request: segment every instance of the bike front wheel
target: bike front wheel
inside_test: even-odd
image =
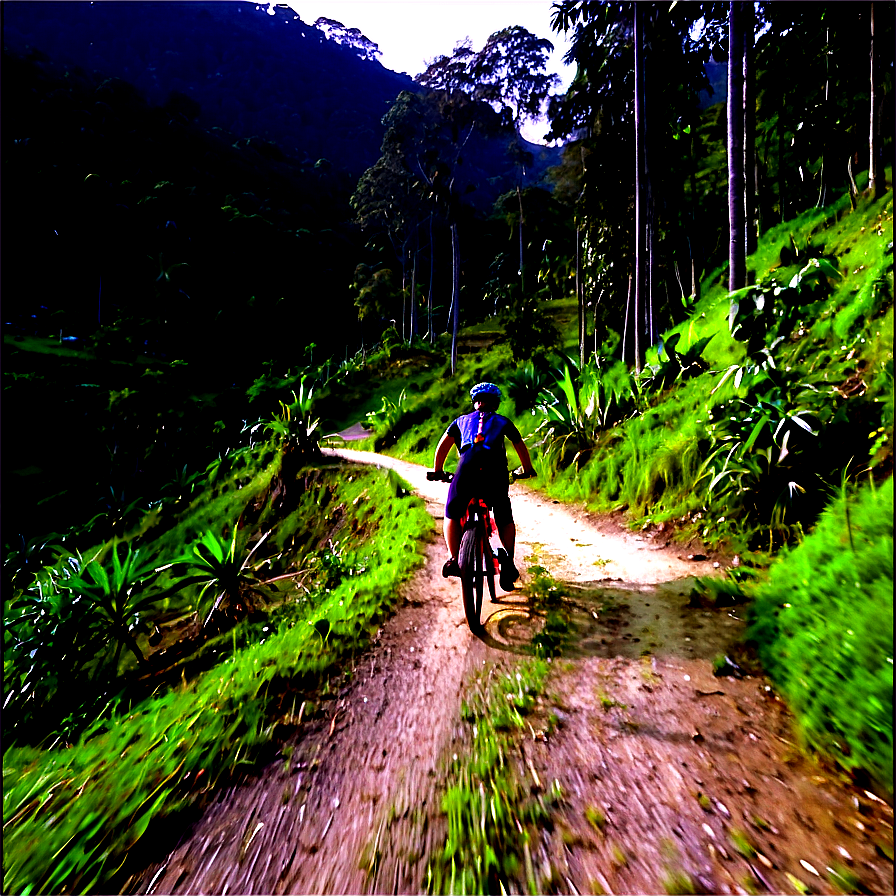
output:
[[[459,553],[459,560],[465,613],[470,629],[475,632],[481,631],[480,616],[482,607],[485,575],[483,547],[484,536],[478,525],[464,530]]]

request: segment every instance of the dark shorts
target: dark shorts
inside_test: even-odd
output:
[[[444,516],[453,520],[461,520],[472,497],[482,497],[491,508],[496,524],[499,529],[513,522],[512,510],[508,492],[508,473],[506,467],[500,466],[488,467],[481,469],[472,463],[465,462],[472,456],[465,452],[461,457],[453,479],[449,486]]]

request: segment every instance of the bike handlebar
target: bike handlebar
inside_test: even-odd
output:
[[[522,479],[534,478],[537,474],[534,470],[527,472],[520,470],[514,470],[511,474],[513,480],[516,481]]]
[[[452,481],[454,474],[443,470],[441,471],[427,471],[426,476],[427,480],[432,481],[442,481],[450,483]],[[522,479],[534,478],[537,474],[534,470],[527,472],[520,470],[514,470],[511,474],[512,479],[515,481]]]

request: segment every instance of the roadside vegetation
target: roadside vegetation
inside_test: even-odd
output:
[[[296,400],[269,423],[270,438],[233,450],[200,474],[180,477],[180,489],[144,512],[129,530],[79,552],[42,544],[9,559],[6,570],[17,589],[4,603],[4,892],[105,891],[143,856],[142,837],[156,838],[163,821],[198,805],[223,781],[262,760],[272,746],[315,716],[329,680],[360,650],[394,601],[397,587],[420,562],[420,544],[433,532],[431,517],[394,474],[366,469],[348,470],[321,463],[308,436],[310,421]]]
[[[431,466],[435,443],[451,419],[469,409],[467,389],[482,378],[500,383],[506,395],[501,411],[514,419],[529,443],[539,472],[538,484],[551,496],[602,512],[622,511],[634,529],[656,528],[739,559],[720,581],[705,584],[709,594],[752,604],[752,636],[763,665],[794,711],[806,745],[892,794],[892,524],[893,406],[893,203],[889,192],[882,201],[860,198],[854,211],[848,196],[767,232],[748,261],[757,283],[731,296],[717,271],[708,277],[686,320],[667,330],[639,376],[611,355],[591,354],[583,367],[576,358],[575,304],[561,299],[540,305],[560,332],[559,345],[541,344],[542,354],[513,343],[499,319],[461,334],[471,342],[489,332],[496,343],[486,351],[462,352],[454,379],[436,354],[409,349],[379,359],[379,393],[388,412],[368,418],[372,436],[361,445]],[[847,570],[859,572],[845,589],[838,586]],[[620,334],[610,333],[603,347],[611,352]]]

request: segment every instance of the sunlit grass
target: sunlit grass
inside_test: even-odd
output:
[[[546,660],[533,659],[508,672],[494,667],[469,684],[464,716],[470,735],[466,752],[453,758],[447,770],[443,808],[449,824],[445,849],[431,860],[427,876],[429,893],[485,893],[512,892],[523,883],[531,893],[544,892],[532,864],[531,848],[540,826],[549,816],[549,804],[560,792],[549,789],[529,771],[530,780],[521,779],[513,745],[520,731],[524,730],[533,699],[542,689],[550,668]]]
[[[281,613],[276,630],[263,633],[257,642],[232,650],[226,660],[194,680],[152,698],[122,714],[115,713],[93,725],[71,749],[42,750],[32,747],[7,747],[4,756],[4,892],[57,892],[96,889],[114,878],[130,851],[155,821],[170,816],[204,796],[229,775],[251,765],[276,732],[277,724],[293,725],[298,701],[344,659],[365,643],[371,628],[394,600],[398,584],[421,562],[420,543],[434,528],[422,502],[412,497],[392,472],[360,471],[333,480],[337,501],[354,508],[363,538],[364,568],[307,605],[311,613]]]
[[[806,743],[834,757],[846,769],[869,773],[877,784],[893,792],[893,478],[876,488],[865,485],[857,495],[844,495],[825,512],[815,531],[771,568],[768,581],[758,586],[751,616],[750,636],[755,640],[763,664],[796,712]]]

